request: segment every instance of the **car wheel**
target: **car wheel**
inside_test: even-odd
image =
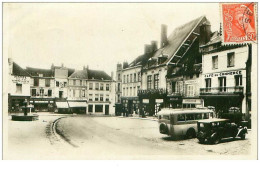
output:
[[[196,136],[195,130],[193,129],[189,129],[186,134],[186,138],[189,139],[197,137]]]
[[[245,140],[245,135],[246,137],[245,133],[241,135],[241,139],[244,140]]]
[[[205,139],[201,138],[200,137],[199,141],[202,145],[203,144],[205,143]]]

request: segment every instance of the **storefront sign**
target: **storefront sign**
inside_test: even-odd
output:
[[[14,79],[13,77],[12,82],[22,84],[29,84],[29,80],[26,80],[28,79],[24,76],[14,76]]]
[[[143,99],[143,103],[149,103],[149,99]]]
[[[156,99],[156,103],[163,103],[163,99]]]
[[[214,77],[218,77],[230,75],[241,75],[242,73],[242,72],[240,69],[239,71],[235,71],[223,72],[217,73],[205,74],[204,78],[205,77],[207,78]]]
[[[180,99],[176,98],[170,98],[171,101],[178,101]]]
[[[201,100],[199,99],[183,99],[183,104],[201,104]]]
[[[197,80],[189,80],[184,82],[186,83],[184,84],[194,84],[198,82]]]

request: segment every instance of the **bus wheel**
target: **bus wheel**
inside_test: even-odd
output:
[[[189,139],[197,137],[196,136],[195,130],[193,129],[189,129],[186,134],[186,138]]]

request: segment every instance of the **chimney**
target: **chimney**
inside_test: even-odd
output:
[[[158,41],[151,41],[151,48],[152,52],[154,52],[158,49],[157,42]]]
[[[167,25],[163,24],[161,26],[161,47],[160,45],[161,48],[165,46],[166,44],[167,46]]]
[[[199,46],[204,45],[210,41],[211,31],[211,25],[209,21],[205,21],[200,27],[200,36],[199,45],[201,45]]]
[[[122,64],[118,63],[117,66],[117,71],[121,71],[122,69]]]
[[[152,51],[152,46],[148,44],[145,44],[144,47],[144,54],[151,53]]]

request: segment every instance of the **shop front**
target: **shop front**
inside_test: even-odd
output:
[[[183,108],[191,108],[204,107],[203,100],[204,99],[196,98],[184,98],[182,102]]]
[[[22,112],[22,106],[24,106],[24,104],[25,100],[29,100],[30,98],[30,96],[13,96],[9,94],[8,96],[9,110],[8,108],[9,112]]]
[[[86,114],[87,112],[87,104],[84,100],[84,102],[78,102],[74,101],[76,102],[69,101],[68,104],[70,109],[72,113],[81,114]]]
[[[56,102],[56,106],[57,110],[58,113],[65,114],[71,112],[69,110],[69,106],[67,101],[63,101],[65,102]]]
[[[30,100],[30,104],[33,105],[34,108],[33,109],[34,112],[54,112],[54,98],[31,98]]]

